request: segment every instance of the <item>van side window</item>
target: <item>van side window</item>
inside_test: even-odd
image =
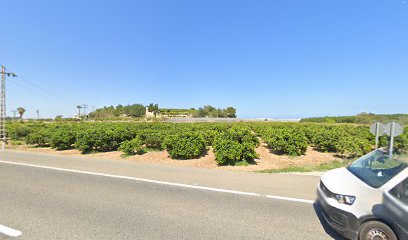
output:
[[[407,178],[391,190],[390,193],[395,197],[399,199],[404,203],[407,205],[408,205],[408,178]]]

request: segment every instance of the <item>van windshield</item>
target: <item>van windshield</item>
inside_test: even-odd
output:
[[[387,182],[408,166],[406,159],[402,160],[402,157],[395,155],[391,160],[388,156],[388,154],[380,150],[376,150],[368,154],[353,162],[347,169],[356,176],[371,187],[378,188],[385,184]]]

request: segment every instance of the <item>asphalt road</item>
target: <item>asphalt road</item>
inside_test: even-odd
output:
[[[0,239],[176,239],[342,239],[329,228],[319,216],[319,207],[313,203],[318,177],[286,174],[264,174],[232,172],[140,164],[123,161],[95,160],[8,151],[0,154],[0,226],[5,226],[21,232],[19,237],[10,237],[0,233]],[[276,199],[282,196],[286,199]]]

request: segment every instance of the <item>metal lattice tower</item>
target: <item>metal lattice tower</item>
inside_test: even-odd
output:
[[[6,70],[4,66],[2,66],[1,69],[1,73],[2,77],[1,82],[1,102],[0,107],[1,105],[0,116],[0,136],[2,143],[1,149],[4,150],[7,139],[6,132],[6,105],[5,86],[6,74],[5,70]]]
[[[0,139],[2,143],[1,146],[1,150],[4,150],[7,142],[6,120],[6,75],[9,76],[16,77],[16,74],[12,73],[8,73],[6,72],[6,68],[3,66],[1,66],[1,92],[0,90],[1,97],[0,102],[1,100],[0,107],[1,107],[0,112]]]

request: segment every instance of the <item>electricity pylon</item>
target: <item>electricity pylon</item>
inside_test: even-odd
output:
[[[10,77],[14,77],[18,76],[14,73],[10,72],[6,72],[6,68],[3,66],[1,66],[1,99],[0,108],[1,106],[0,113],[0,136],[1,146],[1,150],[4,151],[7,141],[6,120],[6,76]]]

